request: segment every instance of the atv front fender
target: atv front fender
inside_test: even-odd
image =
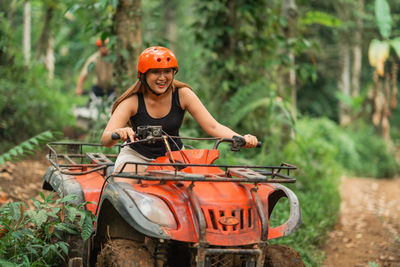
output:
[[[76,205],[84,202],[85,200],[82,188],[80,184],[75,177],[71,175],[61,174],[59,170],[52,166],[50,166],[47,170],[45,174],[42,188],[46,190],[54,191],[61,197],[65,197],[63,196],[74,194],[79,198],[77,200],[73,201]]]
[[[283,224],[274,228],[270,227],[268,231],[268,239],[277,238],[287,236],[295,232],[301,226],[302,220],[301,212],[299,202],[297,196],[288,188],[280,184],[274,184],[275,190],[268,198],[269,210],[269,215],[271,215],[273,209],[276,204],[280,198],[284,197],[288,198],[290,207],[290,214],[288,220]]]
[[[113,218],[103,218],[102,214],[108,214],[102,210],[111,206],[121,217],[128,224],[136,231],[146,236],[149,236],[161,239],[169,239],[171,238],[167,231],[159,225],[147,219],[140,211],[133,200],[128,196],[127,190],[134,190],[130,184],[121,182],[108,182],[103,192],[103,193],[99,208],[98,217],[99,224],[107,224],[112,229],[112,222]]]

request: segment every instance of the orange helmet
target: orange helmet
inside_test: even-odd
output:
[[[109,38],[106,38],[104,41],[104,45],[102,39],[100,38],[99,37],[96,41],[96,46],[99,47],[105,45],[107,45],[109,41]]]
[[[178,63],[176,57],[171,50],[167,48],[159,46],[153,46],[155,47],[150,47],[146,49],[140,54],[138,62],[138,69],[137,76],[139,79],[141,73],[146,73],[149,69],[158,68],[175,68],[177,73],[179,68]]]

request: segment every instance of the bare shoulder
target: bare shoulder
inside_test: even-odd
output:
[[[198,98],[194,91],[191,89],[187,87],[181,87],[183,88],[179,88],[179,97],[181,105],[181,106],[183,109],[187,109],[191,104],[194,104]]]
[[[117,109],[121,109],[125,111],[123,112],[128,112],[132,115],[134,115],[137,113],[138,107],[138,98],[137,94],[135,94],[125,99],[118,105]]]
[[[193,103],[193,101],[198,99],[198,98],[194,91],[191,89],[187,87],[181,87],[183,88],[179,88],[179,95],[180,101],[182,106],[186,108],[188,104]]]
[[[183,87],[179,88],[179,94],[180,96],[184,96],[190,94],[195,94],[192,89],[191,89],[187,87]]]

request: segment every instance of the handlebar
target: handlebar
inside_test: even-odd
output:
[[[245,139],[243,137],[239,136],[234,136],[231,138],[224,138],[217,141],[214,145],[213,149],[217,149],[220,143],[224,142],[228,142],[231,143],[231,151],[240,151],[241,148],[246,145]],[[262,142],[260,141],[259,140],[255,148],[259,148],[262,146]]]
[[[241,148],[246,145],[245,139],[243,137],[239,136],[233,136],[233,138],[227,138],[217,139],[213,147],[213,149],[218,149],[219,144],[223,142],[226,142],[231,143],[231,150],[234,151],[240,151]],[[147,136],[147,137],[142,135],[138,140],[133,142],[144,142],[153,143],[157,141],[162,140],[162,136],[157,136],[151,135]],[[111,136],[112,140],[118,140],[120,139],[120,135],[118,133],[114,132]],[[186,137],[172,136],[172,138],[191,139],[187,137]],[[262,146],[262,142],[258,141],[256,148],[260,148]],[[128,145],[132,143],[128,143],[124,145]],[[194,140],[198,138],[193,138]]]
[[[113,134],[112,132],[111,139],[113,140],[117,140],[121,139],[120,135],[118,133],[114,132]]]

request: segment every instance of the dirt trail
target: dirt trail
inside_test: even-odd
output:
[[[22,161],[18,161],[13,164],[8,162],[4,165],[0,165],[0,205],[10,201],[21,201],[27,203],[31,208],[33,204],[31,198],[41,199],[39,194],[42,190],[43,177],[49,165],[49,164],[45,158],[45,152],[40,152],[28,159]]]
[[[346,266],[381,266],[400,267],[400,177],[395,179],[346,178],[343,178],[340,189],[342,200],[339,220],[334,229],[331,233],[326,245],[325,250],[327,258],[323,266],[327,267]]]

